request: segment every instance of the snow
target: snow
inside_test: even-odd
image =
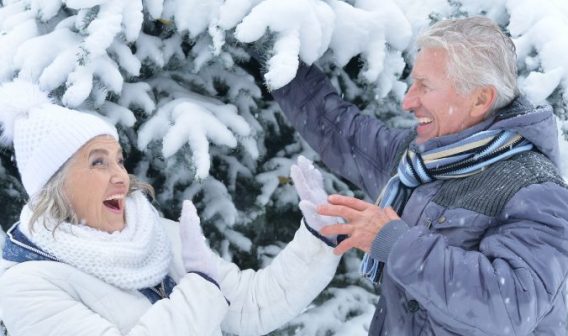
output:
[[[235,106],[222,103],[196,94],[184,93],[180,91],[177,98],[160,107],[157,113],[141,128],[138,139],[138,148],[143,151],[153,139],[163,139],[163,154],[166,158],[175,154],[186,142],[191,148],[197,178],[204,178],[208,176],[211,160],[209,153],[210,141],[217,145],[233,148],[238,144],[235,135],[245,137],[250,134],[250,127],[242,117],[237,114],[237,110]],[[173,88],[180,88],[174,84]]]
[[[124,33],[126,41],[130,42],[134,41],[138,38],[143,21],[143,7],[140,1],[127,0],[124,5],[124,8],[122,12],[123,17],[122,22],[124,29]]]
[[[130,48],[126,44],[121,41],[115,39],[108,52],[114,55],[120,68],[124,69],[129,75],[134,76],[138,76],[142,65],[140,61],[132,52]]]
[[[36,14],[36,16],[40,18],[41,21],[47,21],[56,16],[62,5],[62,0],[31,0],[31,11]]]
[[[163,41],[157,37],[148,35],[140,32],[140,36],[136,42],[136,56],[139,60],[143,62],[147,60],[155,64],[159,67],[163,67],[166,62],[164,56],[162,52],[163,46]]]
[[[331,47],[339,65],[343,66],[353,57],[361,53],[367,62],[367,68],[362,75],[370,82],[374,82],[382,71],[386,53],[387,44],[398,51],[407,48],[412,33],[410,25],[400,8],[391,1],[378,2],[374,1],[357,1],[355,8],[341,1],[332,1],[336,14],[336,27],[332,40]]]
[[[219,26],[226,30],[228,30],[234,27],[248,14],[251,9],[258,1],[246,0],[227,0],[221,7],[219,13]]]
[[[328,47],[331,40],[331,34],[334,28],[333,21],[335,16],[332,10],[326,3],[315,0],[289,0],[285,2],[278,0],[267,0],[254,7],[251,11],[236,28],[235,36],[239,41],[248,43],[256,41],[262,37],[268,29],[276,35],[274,45],[274,54],[268,62],[268,70],[265,77],[268,86],[273,89],[280,88],[292,79],[299,64],[298,56],[308,64],[312,64],[317,58],[321,57]]]
[[[290,166],[300,154],[317,162],[318,156],[295,132],[291,134],[277,104],[263,97],[263,85],[269,90],[281,88],[294,78],[300,61],[321,66],[346,99],[365,105],[365,113],[386,119],[389,125],[408,127],[416,123],[406,114],[400,113],[400,102],[409,84],[403,74],[417,52],[414,43],[417,34],[433,22],[442,18],[481,15],[491,17],[510,32],[517,49],[520,87],[533,104],[552,104],[558,117],[561,173],[568,182],[568,38],[568,2],[564,0],[383,0],[37,0],[6,0],[0,6],[0,84],[19,78],[34,81],[59,104],[100,115],[119,127],[125,152],[132,155],[133,173],[156,187],[158,200],[166,217],[177,218],[182,199],[194,199],[205,227],[214,233],[212,244],[224,258],[250,256],[259,266],[266,265],[284,247],[285,240],[274,232],[259,241],[255,231],[284,229],[271,222],[276,217],[284,223],[298,213],[298,195],[289,181]],[[319,301],[285,327],[289,332],[304,335],[366,335],[378,296],[358,275],[360,258],[355,252],[343,257],[341,270]],[[24,199],[23,192],[12,184],[13,170],[5,169],[10,160],[0,161],[0,195],[9,195],[11,199]],[[323,170],[326,191],[365,197],[337,177]],[[249,60],[248,48],[254,46],[261,54],[261,71]],[[345,68],[355,58],[360,62],[360,72]],[[288,231],[297,228],[298,223],[289,224]]]
[[[38,29],[35,20],[29,19],[14,25],[9,24],[16,21],[11,19],[13,18],[22,16],[29,18],[30,15],[25,13],[18,15],[10,16],[10,9],[17,9],[15,8],[8,7],[0,9],[0,81],[4,82],[4,81],[8,80],[16,69],[13,56],[12,51],[17,49],[24,42],[38,34]],[[7,19],[2,18],[5,15]]]
[[[42,74],[45,68],[49,66],[62,51],[75,47],[78,43],[78,37],[72,32],[66,29],[58,29],[48,34],[29,39],[20,45],[14,57],[14,65],[20,70],[19,77],[33,81],[37,81]],[[65,76],[68,72],[58,70]],[[49,88],[58,87],[56,85]]]
[[[534,7],[534,2],[525,0],[522,1],[507,1],[507,8],[511,14],[511,20],[508,27],[514,39],[518,52],[518,56],[521,61],[535,51],[538,55],[540,67],[532,71],[525,77],[521,79],[521,86],[533,103],[544,103],[546,99],[559,85],[565,90],[568,86],[568,59],[564,56],[568,51],[568,41],[564,37],[568,32],[568,13],[566,6],[554,1],[546,1]],[[529,57],[529,62],[533,60]]]
[[[163,10],[163,0],[144,0],[143,2],[143,6],[154,20],[160,18],[161,15]]]
[[[122,91],[120,95],[119,104],[128,108],[141,108],[145,114],[150,115],[154,110],[156,106],[153,98],[151,95],[152,88],[148,83],[144,82],[138,82],[134,83],[124,83]]]
[[[127,108],[117,104],[110,102],[105,102],[100,108],[100,110],[103,114],[108,120],[112,124],[118,124],[122,125],[126,127],[132,127],[136,121],[136,119],[132,111]]]

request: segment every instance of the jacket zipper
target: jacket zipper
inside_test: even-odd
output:
[[[162,299],[166,298],[168,297],[166,292],[165,289],[164,281],[162,281],[159,285],[155,287],[151,287],[150,289],[155,293]]]

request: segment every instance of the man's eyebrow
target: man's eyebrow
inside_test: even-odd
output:
[[[418,82],[422,84],[432,84],[432,82],[429,78],[425,77],[417,76],[411,76],[412,81],[414,82]]]
[[[414,80],[416,80],[423,81],[428,79],[423,76],[419,74],[413,73],[411,73],[411,78]]]

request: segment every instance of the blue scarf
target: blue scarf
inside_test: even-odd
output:
[[[408,149],[403,155],[399,164],[397,173],[387,182],[375,204],[382,208],[392,207],[400,216],[413,190],[418,186],[438,180],[446,180],[466,177],[480,172],[492,164],[533,148],[534,145],[515,132],[500,130],[486,130],[475,134],[455,143],[422,153],[418,153]],[[378,284],[384,263],[372,258],[369,254],[365,254],[360,269],[361,274],[366,277],[374,283]]]

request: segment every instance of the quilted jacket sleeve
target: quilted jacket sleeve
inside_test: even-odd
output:
[[[238,335],[264,335],[286,323],[301,313],[329,283],[335,274],[340,257],[334,255],[331,248],[310,232],[302,222],[293,239],[272,261],[268,266],[257,271],[250,269],[242,270],[235,264],[227,261],[217,256],[219,275],[218,281],[223,294],[230,303],[229,308],[221,325],[223,331]],[[168,220],[167,227],[170,232],[174,249],[175,277],[184,273],[183,264],[178,250],[181,245],[177,231],[177,223]]]
[[[309,67],[302,63],[296,76],[289,84],[273,92],[273,96],[280,106],[284,113],[295,128],[320,156],[323,161],[331,170],[349,180],[367,192],[370,197],[376,197],[392,173],[401,146],[406,145],[413,132],[409,130],[404,130],[388,128],[377,118],[362,114],[355,105],[347,102],[342,99],[322,72],[315,66]]]
[[[230,307],[222,326],[222,330],[239,335],[263,335],[279,327],[301,313],[325,287],[334,276],[340,257],[334,255],[331,248],[309,232],[302,224],[294,238],[277,256],[270,265],[263,269],[257,271],[249,270],[241,270],[234,264],[220,260],[221,278],[220,283],[223,293],[231,303]]]

